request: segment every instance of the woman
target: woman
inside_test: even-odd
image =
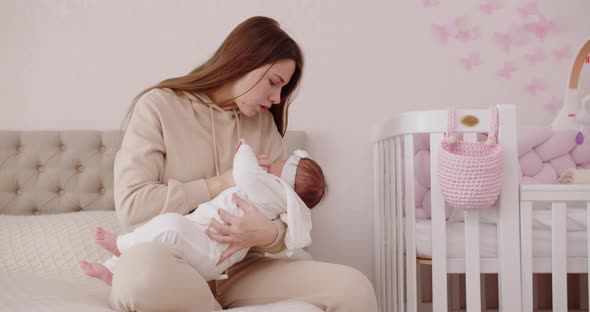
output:
[[[172,212],[186,214],[232,185],[231,170],[234,148],[240,138],[245,138],[258,155],[265,155],[271,163],[285,157],[281,140],[287,128],[287,108],[301,78],[303,59],[299,46],[281,29],[276,21],[265,17],[253,17],[237,26],[209,60],[185,76],[168,79],[138,94],[129,111],[130,120],[119,152],[115,161],[115,200],[117,215],[124,228],[130,230],[161,213]],[[236,202],[246,213],[239,218],[223,212],[220,217],[229,224],[212,223],[214,231],[207,231],[212,239],[230,246],[218,262],[223,261],[240,249],[253,247],[244,260],[229,269],[229,279],[209,284],[187,264],[178,251],[156,243],[140,244],[128,250],[119,260],[112,282],[111,304],[121,311],[205,311],[294,299],[309,302],[330,311],[377,311],[376,302],[372,286],[362,273],[346,266],[310,261],[264,258],[264,252],[277,253],[284,249],[285,225],[279,220],[269,221],[250,203],[238,197]]]

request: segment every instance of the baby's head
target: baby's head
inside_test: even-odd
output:
[[[269,166],[269,173],[279,176],[293,187],[295,191],[307,206],[310,209],[320,203],[325,196],[327,186],[323,172],[320,166],[313,160],[309,156],[305,151],[297,150],[288,159],[274,163]]]

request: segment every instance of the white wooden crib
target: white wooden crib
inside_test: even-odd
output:
[[[583,257],[572,258],[567,255],[566,208],[571,200],[586,202],[586,217],[590,225],[590,186],[552,185],[519,185],[519,165],[517,152],[515,107],[511,105],[498,105],[499,119],[498,142],[505,150],[504,185],[496,205],[494,226],[480,224],[480,211],[466,211],[461,227],[465,237],[458,240],[450,233],[459,223],[450,225],[445,216],[445,206],[437,176],[436,162],[439,145],[447,128],[447,110],[408,112],[377,126],[374,133],[375,274],[376,290],[381,311],[446,311],[458,308],[449,304],[448,296],[457,290],[457,281],[448,274],[465,274],[466,311],[480,311],[486,307],[482,289],[486,285],[480,277],[485,273],[496,273],[498,278],[498,307],[500,311],[533,311],[533,273],[552,273],[553,311],[567,311],[567,273],[588,273],[590,265],[586,252]],[[431,218],[426,225],[430,230],[431,257],[417,257],[417,237],[423,237],[424,220],[416,221],[414,190],[414,137],[419,134],[429,134],[430,147]],[[541,202],[549,202],[551,210],[551,257],[540,258],[533,255],[533,211]],[[477,133],[486,133],[489,125],[489,110],[458,110],[456,114],[456,133],[464,133],[464,140],[477,140]],[[421,301],[421,292],[419,263],[432,263],[432,304],[426,304]],[[482,238],[482,234],[495,236],[495,253],[491,256],[480,252]],[[471,127],[460,122],[467,116],[475,117],[479,122]],[[459,254],[449,253],[448,246],[454,250],[459,243],[463,252]],[[590,251],[590,240],[586,231],[586,243]]]

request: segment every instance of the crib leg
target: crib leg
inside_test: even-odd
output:
[[[486,286],[486,274],[481,274],[480,286],[481,288],[481,311],[484,312],[486,311],[487,305],[487,300],[486,293],[487,295]]]
[[[417,268],[417,310],[420,311],[421,311],[422,299],[422,272],[421,265],[418,263],[416,264]]]
[[[423,271],[427,268],[425,266],[418,263],[417,264],[417,285],[418,283],[417,289],[418,287],[417,293],[418,303],[417,310],[418,312],[422,312],[431,311],[431,309],[428,309],[428,305],[424,300],[424,293],[425,287],[430,287],[425,279],[428,273]]]
[[[540,295],[539,297],[540,291],[540,282],[541,284],[540,277],[542,276],[533,274],[533,311],[535,311],[539,310],[540,306]]]
[[[458,274],[449,274],[449,279],[450,287],[448,287],[448,291],[450,296],[449,305],[449,311],[455,311],[460,310],[461,304],[460,296],[461,292],[460,275]]]
[[[588,300],[588,274],[579,274],[578,277],[579,277],[578,281],[579,287],[578,286],[579,296],[579,309],[582,310],[587,310],[589,309]]]

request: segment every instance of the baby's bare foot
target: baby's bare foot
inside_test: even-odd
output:
[[[88,276],[99,279],[106,283],[108,285],[112,285],[112,273],[104,265],[96,263],[90,263],[86,261],[81,261],[80,266],[82,269]]]
[[[114,255],[118,257],[121,254],[119,250],[116,245],[117,235],[107,231],[100,227],[99,226],[96,230],[96,243],[97,243],[105,249],[110,252]]]

